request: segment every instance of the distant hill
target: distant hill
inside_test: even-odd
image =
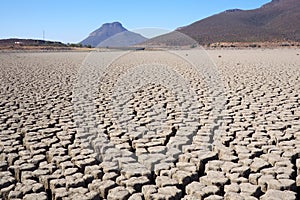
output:
[[[183,41],[187,42],[189,36],[202,45],[224,42],[240,42],[244,43],[259,42],[282,42],[289,41],[300,42],[300,0],[274,0],[257,9],[249,10],[231,9],[196,22],[184,27],[179,27],[176,31],[151,39],[145,43],[157,44],[174,44],[178,45]],[[182,35],[178,34],[179,31]]]
[[[93,47],[124,47],[133,45],[144,41],[148,39],[144,37],[139,34],[129,31],[125,28],[123,27],[121,23],[117,22],[112,22],[114,23],[107,23],[103,24],[100,28],[92,32],[87,38],[83,40],[80,44],[85,45],[90,45]]]
[[[0,46],[12,46],[16,45],[23,46],[49,46],[62,47],[66,47],[67,45],[63,43],[54,41],[37,40],[35,39],[25,39],[12,38],[8,39],[4,39],[0,40]]]
[[[232,9],[196,22],[190,25],[177,29],[182,33],[186,34],[197,40],[200,44],[204,44],[220,42],[245,42],[286,41],[300,41],[300,0],[273,0],[273,1],[257,9],[251,10],[246,10]]]

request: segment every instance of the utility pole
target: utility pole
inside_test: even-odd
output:
[[[45,40],[45,30],[43,30],[43,40]]]

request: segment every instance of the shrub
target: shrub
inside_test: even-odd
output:
[[[258,47],[257,46],[257,44],[250,44],[249,47],[254,48]]]

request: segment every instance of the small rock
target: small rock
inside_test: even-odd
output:
[[[93,165],[91,166],[87,166],[86,165],[84,174],[89,174],[93,176],[95,178],[93,179],[98,179],[102,178],[103,174],[103,173],[98,165]]]
[[[208,197],[204,198],[204,200],[222,200],[225,199],[221,196],[217,195],[211,195]]]
[[[104,180],[116,180],[116,179],[119,175],[117,173],[113,172],[108,172],[110,173],[104,173],[104,174],[102,178]]]
[[[153,185],[146,185],[142,187],[142,192],[146,200],[149,199],[152,194],[157,193],[157,187]]]
[[[143,176],[139,177],[133,177],[126,181],[126,187],[131,187],[135,190],[137,191],[141,191],[142,186],[150,183],[150,181],[147,177]]]
[[[157,186],[160,187],[173,186],[177,186],[178,184],[179,183],[175,180],[166,176],[158,176],[155,181]]]
[[[237,183],[233,183],[229,185],[225,185],[224,188],[225,193],[234,192],[235,193],[239,193],[241,191],[240,187]]]
[[[270,166],[270,164],[264,160],[260,158],[254,158],[254,161],[251,163],[250,168],[252,172],[259,172],[260,170]]]
[[[0,197],[3,197],[5,199],[7,198],[11,190],[12,191],[14,189],[15,185],[13,184],[7,187],[3,188],[0,189]],[[25,192],[27,193],[31,191],[31,188],[29,187],[28,186],[26,192],[24,189],[21,191],[19,191],[23,194],[25,194]]]
[[[224,200],[244,200],[245,198],[239,193],[229,192],[224,195]]]
[[[56,188],[61,188],[66,186],[66,180],[64,179],[52,179],[54,180],[50,180],[50,188],[53,192]]]
[[[225,177],[223,172],[212,171],[208,171],[210,172],[207,172],[207,176],[200,177],[200,182],[204,183],[206,185],[211,185],[220,186],[222,187],[229,182],[229,179]]]
[[[268,200],[273,199],[275,200],[279,199],[278,200],[282,199],[287,200],[295,200],[296,198],[296,193],[291,191],[282,191],[270,189],[270,190],[267,191],[264,195],[260,197],[260,200]]]
[[[176,171],[172,176],[172,179],[175,179],[178,183],[183,185],[184,186],[185,186],[193,180],[194,180],[192,176],[192,173],[187,172],[185,171],[180,170]]]
[[[47,194],[44,192],[40,192],[42,193],[38,193],[26,194],[23,198],[23,200],[47,200]]]
[[[206,187],[205,185],[200,183],[201,182],[193,182],[189,184],[186,187],[186,193],[189,195],[191,195],[197,198],[198,199],[202,199],[203,195],[204,197],[204,192],[202,192],[202,189]]]
[[[108,191],[115,187],[116,187],[116,183],[114,181],[110,180],[104,180],[106,181],[102,181],[100,187],[99,186],[100,191],[100,195],[102,198],[106,198],[108,194]]]
[[[240,186],[241,192],[249,194],[251,196],[257,197],[258,198],[262,193],[260,186],[255,185],[248,183],[243,183],[238,186]]]
[[[83,178],[78,177],[74,176],[67,176],[66,179],[66,187],[69,188],[74,188],[83,187],[85,186],[85,182]]]
[[[299,174],[296,178],[296,186],[299,187],[300,187],[300,176]]]
[[[54,190],[52,190],[52,199],[56,200],[60,200],[67,196],[68,196],[68,192],[67,192],[66,188],[57,188]]]
[[[272,179],[267,182],[268,186],[268,191],[269,189],[280,190],[288,190],[295,191],[296,189],[296,185],[294,180],[288,179],[280,179],[278,180]]]
[[[129,191],[124,188],[126,187],[119,186],[117,187],[116,187],[110,190],[108,194],[107,199],[112,200],[126,200],[128,199],[130,195]]]
[[[240,166],[242,167],[233,168],[231,171],[231,173],[237,173],[241,176],[247,178],[249,176],[250,172],[250,168],[246,166]]]
[[[253,173],[255,174],[250,174],[249,177],[249,181],[251,184],[258,185],[258,179],[263,175],[259,173]]]
[[[132,195],[131,195],[128,200],[143,200],[144,198],[143,199],[143,194],[141,193],[136,193]]]
[[[23,196],[21,191],[15,191],[13,190],[9,192],[8,199],[21,199],[22,197]]]
[[[172,186],[168,186],[166,187],[160,188],[158,189],[158,193],[161,194],[169,196],[173,197],[171,198],[175,200],[180,200],[180,199],[182,195],[182,191],[177,188],[178,187]]]
[[[175,165],[172,163],[158,163],[160,164],[156,164],[154,168],[154,171],[157,176],[161,175],[160,174],[160,171],[163,170],[168,170]]]
[[[258,185],[261,186],[261,190],[264,192],[265,192],[267,191],[268,183],[270,180],[274,179],[274,176],[270,175],[262,175],[258,180]]]
[[[88,200],[100,200],[100,198],[99,193],[98,193],[94,191],[91,191],[85,194],[85,196],[86,196]]]

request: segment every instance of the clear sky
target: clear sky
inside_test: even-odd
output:
[[[184,26],[201,19],[228,9],[238,8],[243,9],[254,9],[272,0],[0,0],[0,5],[1,9],[0,16],[0,39],[16,37],[19,38],[28,38],[43,39],[43,29],[45,32],[45,39],[66,42],[77,43],[84,39],[89,33],[98,28],[104,23],[118,21],[122,23],[124,27],[130,30],[155,27],[168,30],[173,30],[179,27]]]

